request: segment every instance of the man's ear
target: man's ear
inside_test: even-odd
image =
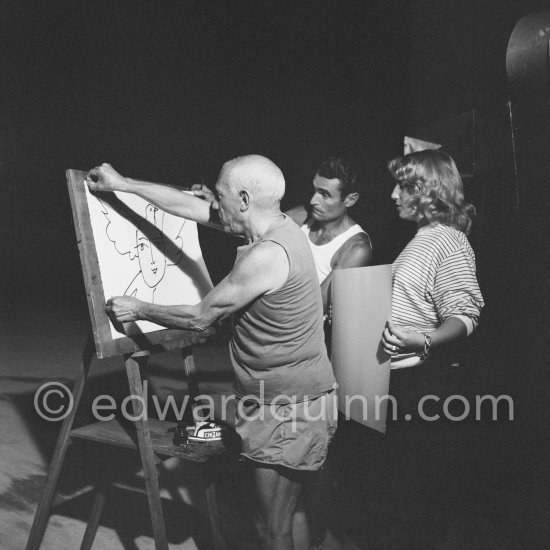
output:
[[[359,198],[359,193],[355,192],[347,195],[344,200],[345,204],[347,208],[351,207],[355,205]]]
[[[243,212],[247,211],[249,209],[250,201],[250,197],[247,191],[246,190],[242,190],[239,194],[240,198],[240,211]]]

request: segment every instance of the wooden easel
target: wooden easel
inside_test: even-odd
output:
[[[44,535],[56,493],[56,489],[68,447],[72,440],[80,438],[112,445],[137,449],[141,458],[156,550],[168,550],[168,545],[159,487],[157,465],[164,458],[175,456],[202,464],[213,546],[217,550],[225,550],[226,546],[221,532],[220,519],[217,503],[215,478],[211,470],[211,459],[222,454],[226,449],[221,441],[190,443],[182,447],[173,446],[171,429],[176,423],[146,418],[141,413],[141,401],[132,399],[134,422],[135,432],[130,434],[116,419],[105,422],[99,422],[75,429],[73,424],[85,386],[94,352],[93,338],[89,337],[83,354],[78,375],[72,392],[74,401],[72,410],[63,422],[48,471],[46,484],[35,515],[26,550],[38,550]],[[130,394],[144,398],[140,367],[148,361],[149,353],[144,351],[129,354],[124,359]],[[107,487],[96,488],[95,498],[80,549],[91,550],[106,499]],[[182,349],[185,372],[189,381],[189,386],[193,397],[197,395],[194,360],[189,346]]]
[[[140,367],[144,367],[151,353],[181,348],[185,373],[192,398],[199,394],[191,345],[204,341],[197,333],[183,330],[163,330],[113,337],[110,321],[105,313],[105,298],[96,238],[92,224],[86,191],[85,172],[68,169],[66,175],[92,328],[92,334],[85,348],[73,392],[73,409],[64,420],[49,468],[45,489],[37,510],[26,550],[38,550],[44,534],[54,499],[59,478],[68,446],[72,440],[78,438],[135,449],[140,452],[156,550],[168,550],[167,540],[156,465],[165,457],[175,456],[202,464],[214,550],[225,550],[216,501],[216,488],[210,467],[211,459],[225,451],[223,443],[219,441],[190,443],[183,447],[174,446],[169,430],[176,424],[147,418],[141,414],[141,401],[132,399],[134,429],[129,431],[116,420],[101,422],[73,429],[73,424],[86,382],[95,347],[98,358],[123,357],[131,395],[144,398]],[[128,224],[132,224],[131,230],[136,231],[136,217],[140,234],[150,237],[152,242],[158,238],[160,228],[152,225],[151,221],[134,213],[118,198],[113,195],[109,197]],[[98,488],[82,544],[81,550],[90,549],[96,534],[108,487]],[[189,271],[199,278],[204,267],[197,264]],[[174,250],[169,245],[165,252],[174,256]]]

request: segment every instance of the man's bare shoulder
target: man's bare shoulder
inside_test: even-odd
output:
[[[284,248],[280,245],[272,241],[264,241],[252,247],[240,256],[233,269],[230,278],[241,281],[246,284],[261,287],[264,293],[268,294],[275,291],[281,287],[287,280],[290,268],[288,257]]]
[[[333,269],[339,268],[362,267],[369,265],[372,261],[372,246],[369,236],[365,233],[358,233],[348,238],[345,242],[338,250],[331,261]]]
[[[264,275],[278,270],[287,271],[289,264],[287,254],[282,246],[272,241],[263,241],[252,247],[240,255],[234,266],[233,272],[239,272],[246,271]]]
[[[286,253],[283,246],[273,241],[266,240],[250,247],[249,251],[242,256],[248,261],[251,259],[254,261],[263,262],[268,262],[272,263],[279,260],[283,257],[286,257]]]
[[[303,225],[306,221],[308,217],[308,212],[304,206],[296,206],[284,212],[289,217],[299,226]]]
[[[367,246],[371,249],[371,243],[370,238],[366,232],[360,232],[362,233],[357,233],[346,240],[342,247],[351,246],[349,247],[357,246],[361,247],[363,246]]]

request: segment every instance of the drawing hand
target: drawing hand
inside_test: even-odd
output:
[[[136,321],[140,319],[140,314],[142,307],[143,309],[144,302],[129,296],[118,296],[112,298],[107,301],[105,310],[108,315],[118,322],[123,323]]]
[[[194,184],[191,188],[193,195],[198,197],[208,202],[213,202],[215,199],[214,193],[204,184]]]
[[[86,183],[91,191],[124,191],[127,186],[127,180],[120,174],[109,164],[103,162],[103,164],[90,170],[86,177]]]

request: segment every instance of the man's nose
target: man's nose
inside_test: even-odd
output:
[[[219,204],[217,200],[215,200],[211,203],[211,207],[215,210],[219,210]]]
[[[310,205],[314,206],[318,204],[318,194],[315,192],[312,196],[310,200]]]
[[[399,186],[397,185],[396,184],[391,194],[391,197],[393,200],[397,200],[399,197]]]

